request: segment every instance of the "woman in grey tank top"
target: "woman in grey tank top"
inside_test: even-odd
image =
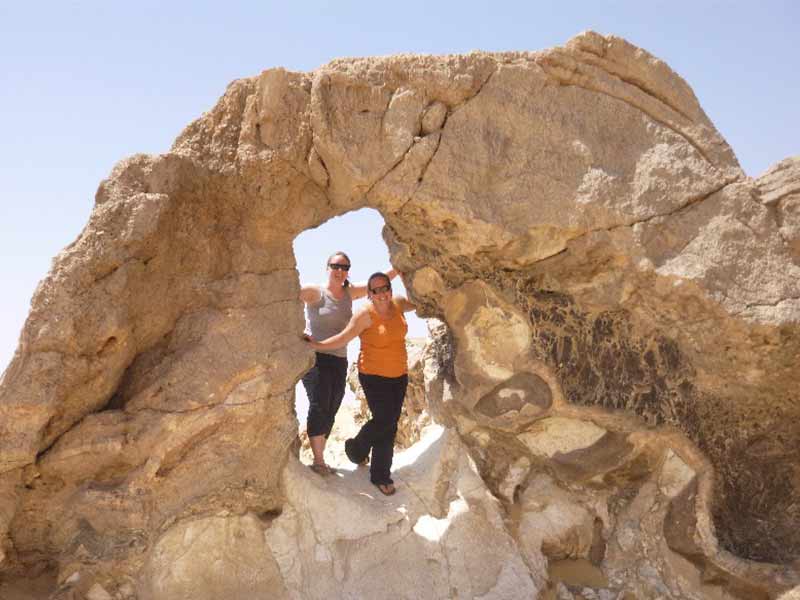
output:
[[[324,449],[345,391],[347,368],[346,346],[340,349],[316,353],[315,364],[302,379],[309,401],[307,431],[314,459],[311,469],[324,476],[333,472],[324,461]],[[367,285],[351,285],[347,277],[351,265],[349,257],[343,252],[337,251],[328,258],[326,266],[328,278],[327,285],[305,285],[301,287],[300,298],[304,303],[311,336],[315,339],[325,339],[342,331],[348,323],[352,315],[352,301],[367,295]],[[392,278],[396,276],[396,271],[392,268],[387,274]]]

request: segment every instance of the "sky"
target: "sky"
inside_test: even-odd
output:
[[[800,153],[798,38],[800,4],[792,1],[685,1],[503,2],[437,1],[369,2],[225,2],[124,2],[0,1],[0,279],[5,291],[0,297],[0,372],[12,357],[34,288],[47,271],[52,257],[77,237],[88,218],[97,186],[117,161],[134,153],[164,153],[184,127],[214,105],[230,81],[276,66],[307,72],[337,57],[417,53],[462,53],[471,51],[536,50],[561,44],[585,29],[622,36],[662,59],[689,82],[710,118],[734,149],[747,175],[757,176],[780,159]],[[301,281],[321,281],[325,257],[340,234],[320,231],[323,236],[297,252]],[[351,217],[371,222],[375,232],[366,248],[352,253],[355,271],[362,256],[387,257],[379,234],[381,217],[368,213]]]

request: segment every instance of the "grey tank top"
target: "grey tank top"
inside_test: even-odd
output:
[[[316,341],[322,341],[342,331],[352,317],[352,299],[348,289],[345,289],[343,298],[337,302],[323,286],[318,286],[322,298],[316,305],[306,304],[306,313],[312,336]],[[343,357],[347,356],[347,346],[334,350],[318,351],[327,354]]]

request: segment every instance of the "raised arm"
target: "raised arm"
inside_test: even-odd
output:
[[[306,304],[316,304],[320,301],[321,297],[321,293],[318,287],[314,285],[306,285],[301,287],[299,298]]]
[[[358,299],[366,296],[368,291],[366,283],[362,283],[360,284],[351,284],[350,288],[350,294],[352,299]],[[389,277],[390,281],[391,280],[398,276],[398,272],[393,267],[384,273]]]
[[[415,311],[417,307],[406,298],[402,296],[396,296],[394,300],[399,309],[405,312]]]
[[[316,350],[333,350],[341,348],[367,328],[371,323],[371,319],[368,310],[364,309],[355,314],[350,320],[347,325],[341,332],[322,341],[316,341],[306,335],[305,338],[312,348]]]

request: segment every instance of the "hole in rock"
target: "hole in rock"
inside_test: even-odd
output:
[[[316,228],[301,233],[294,241],[294,250],[301,286],[308,285],[324,286],[328,281],[327,260],[334,252],[341,251],[347,254],[351,262],[348,279],[354,284],[365,284],[371,274],[379,271],[384,272],[391,268],[389,252],[382,236],[383,218],[375,209],[364,208],[331,219]],[[357,383],[356,367],[360,345],[359,339],[355,338],[347,345],[348,381],[345,387],[345,394],[325,450],[326,461],[333,466],[348,466],[343,446],[344,440],[356,434],[364,416],[364,408],[351,387],[351,382]],[[309,402],[302,380],[297,382],[295,393],[295,407],[302,444],[301,452],[302,462],[309,463],[313,460],[306,433]],[[406,312],[405,316],[408,326],[407,343],[410,363],[417,350],[421,350],[428,337],[427,323],[413,312]],[[392,282],[393,296],[408,296],[399,274]],[[353,300],[352,310],[354,314],[368,302],[366,298]],[[406,409],[410,410],[408,394],[406,400]],[[399,431],[398,439],[404,434]],[[308,332],[308,318],[306,314]]]

